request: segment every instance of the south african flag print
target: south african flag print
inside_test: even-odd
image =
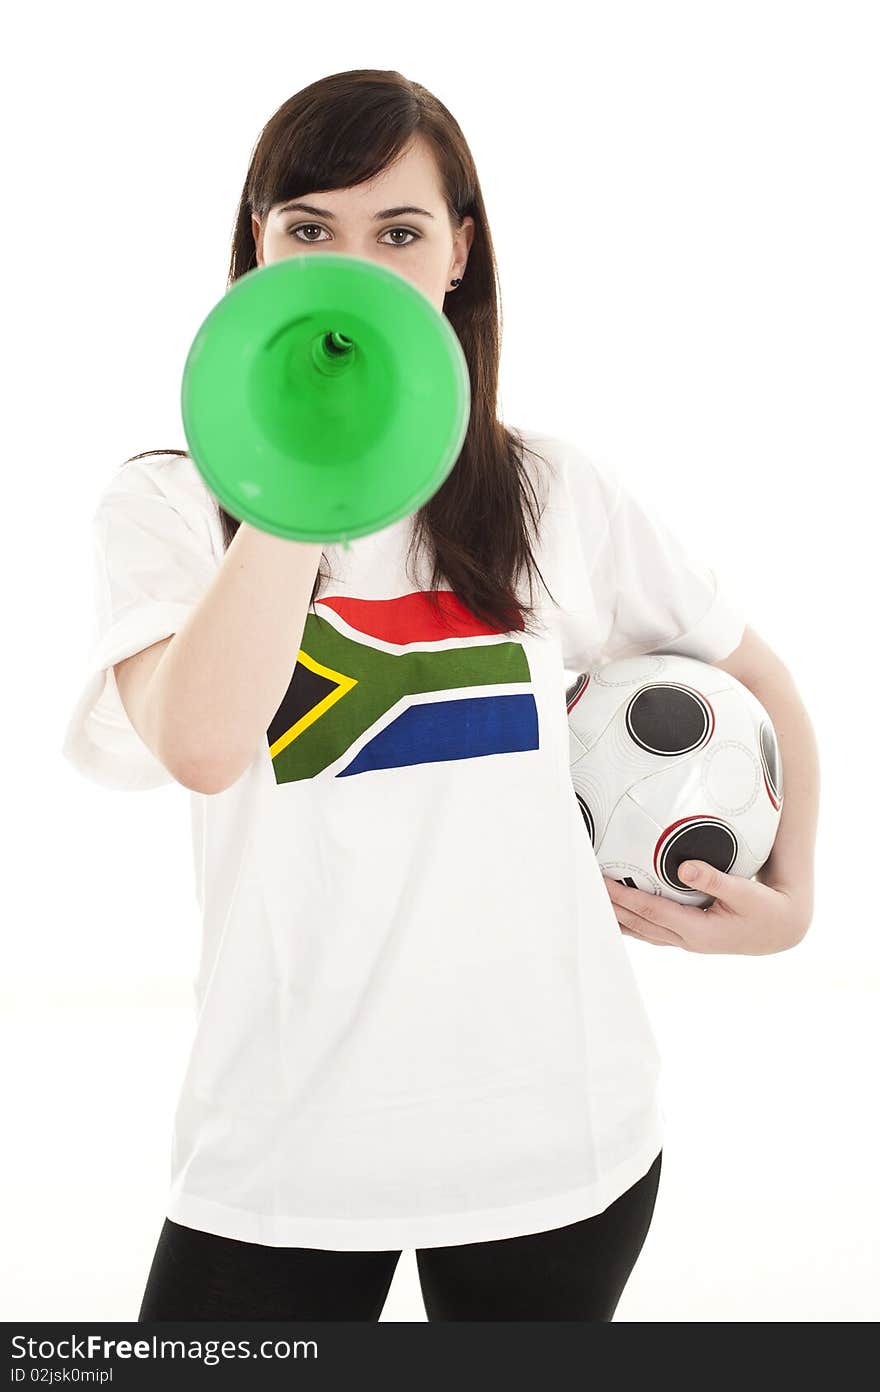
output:
[[[538,716],[534,693],[515,689],[532,681],[524,646],[476,618],[449,590],[418,592],[381,600],[336,596],[316,600],[317,613],[309,612],[291,682],[266,734],[277,784],[315,778],[333,766],[337,778],[376,770],[534,750],[539,747]]]

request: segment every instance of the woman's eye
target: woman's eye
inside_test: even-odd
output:
[[[298,236],[300,231],[324,230],[313,224],[305,224],[289,229],[292,234]],[[297,239],[308,241],[317,240],[310,237],[305,238],[299,238]]]
[[[420,234],[415,233],[408,229],[402,228],[387,229],[389,233],[402,232],[413,240],[410,242],[402,242],[398,241],[390,244],[404,247],[412,244],[419,239]]]
[[[310,244],[320,239],[310,236],[300,237],[299,232],[324,231],[318,224],[301,224],[289,229],[289,233]],[[410,241],[402,241],[396,240],[388,244],[402,247],[411,245],[420,238],[420,234],[401,227],[397,228],[387,229],[383,236],[395,233],[402,233],[411,239]]]

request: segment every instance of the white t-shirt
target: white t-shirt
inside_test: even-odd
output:
[[[333,576],[309,611],[300,651],[290,655],[291,683],[250,768],[218,795],[190,793],[196,887],[203,923],[193,1043],[174,1117],[169,1217],[184,1225],[251,1242],[341,1250],[406,1249],[498,1239],[555,1228],[600,1212],[648,1170],[664,1140],[659,1055],[620,928],[587,835],[570,778],[566,676],[619,656],[657,649],[716,661],[736,648],[745,624],[709,569],[603,465],[599,466],[567,438],[517,431],[543,458],[525,456],[544,508],[535,555],[558,610],[537,580],[540,635],[491,631],[442,588],[447,627],[438,622],[425,591],[431,573],[423,561],[415,578],[404,569],[411,517],[350,543],[324,546]],[[114,474],[95,511],[98,633],[62,751],[86,775],[113,789],[144,789],[174,781],[132,728],[119,698],[111,664],[179,629],[223,560],[223,539],[216,503],[189,457],[162,455],[126,463]]]

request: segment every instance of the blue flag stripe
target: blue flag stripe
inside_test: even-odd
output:
[[[511,695],[493,695],[420,703],[410,706],[360,750],[353,761],[336,775],[342,777],[371,770],[529,750],[538,748],[538,719],[535,698],[531,693]]]

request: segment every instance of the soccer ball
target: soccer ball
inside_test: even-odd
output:
[[[653,653],[619,660],[578,676],[566,692],[572,784],[602,873],[622,883],[684,903],[707,906],[714,898],[691,888],[678,878],[678,866],[693,857],[728,873],[751,878],[770,856],[783,806],[782,766],[776,735],[767,712],[751,691],[724,671],[696,659],[678,655]]]

